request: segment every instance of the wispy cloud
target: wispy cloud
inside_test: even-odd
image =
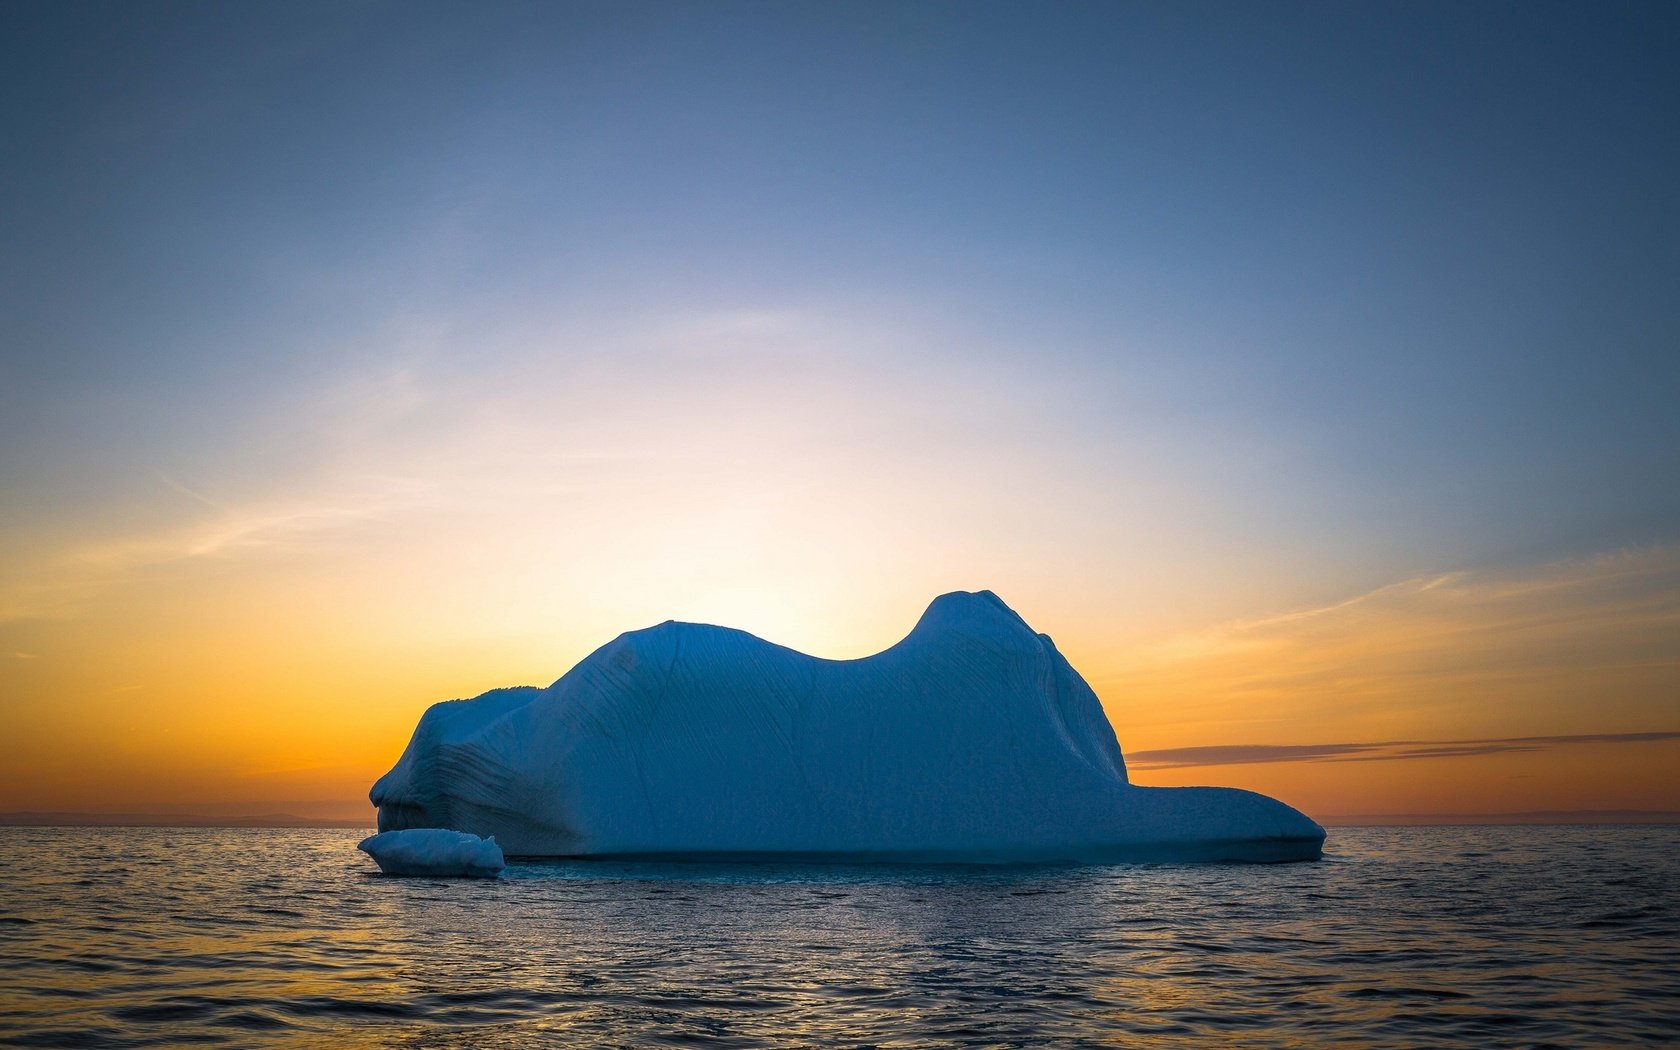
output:
[[[1615,552],[1578,560],[1494,571],[1438,573],[1398,582],[1327,605],[1226,624],[1119,656],[1114,671],[1096,682],[1122,725],[1179,726],[1178,739],[1194,724],[1247,736],[1287,738],[1288,727],[1308,723],[1343,740],[1392,740],[1395,728],[1428,725],[1448,739],[1442,746],[1487,738],[1541,744],[1533,730],[1634,729],[1670,720],[1680,676],[1680,547],[1665,546]]]
[[[98,517],[70,523],[71,528],[38,529],[36,540],[13,542],[9,565],[0,563],[0,623],[75,616],[112,587],[145,572],[199,559],[306,551],[310,544],[351,528],[427,505],[438,487],[425,470],[428,447],[415,439],[415,428],[424,431],[424,413],[438,404],[438,390],[421,382],[412,361],[423,356],[423,345],[399,332],[392,335],[399,349],[303,391],[291,391],[251,414],[249,434],[226,433],[226,450],[190,450],[191,469],[171,462],[151,465]]]
[[[1680,731],[1652,731],[1646,732],[1517,737],[1486,739],[1431,741],[1392,741],[1287,745],[1218,745],[1128,752],[1128,766],[1140,769],[1161,769],[1288,762],[1357,761],[1385,761],[1453,757],[1468,757],[1502,753],[1542,751],[1564,746],[1632,744],[1680,740]]]
[[[355,485],[338,485],[314,493],[258,499],[241,505],[216,501],[184,488],[159,472],[160,483],[187,494],[212,511],[178,525],[70,545],[16,569],[10,579],[0,580],[0,622],[72,615],[111,584],[145,570],[198,559],[290,550],[334,532],[422,505],[430,496],[430,487],[422,482],[397,478],[369,479]]]
[[[192,500],[218,511],[227,512],[226,506],[212,499],[193,488],[179,481],[163,471],[154,468],[153,473],[156,478],[169,488],[186,496]]]

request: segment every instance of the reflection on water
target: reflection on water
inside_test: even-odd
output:
[[[481,1047],[658,1043],[758,1046],[815,1044],[1012,1045],[1178,1042],[1375,1045],[1652,1043],[1680,1039],[1680,828],[1672,827],[1334,829],[1325,862],[1269,867],[1149,866],[1077,868],[835,867],[786,865],[516,864],[497,882],[381,878],[345,830],[0,828],[0,1040],[18,1045],[127,1046],[186,1044]]]

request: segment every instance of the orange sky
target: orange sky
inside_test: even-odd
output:
[[[885,647],[910,628],[927,595],[962,584],[993,584],[1036,628],[1050,632],[1103,699],[1140,784],[1232,784],[1276,795],[1315,815],[1495,812],[1565,809],[1680,809],[1680,738],[1627,738],[1676,728],[1680,554],[1659,548],[1536,567],[1522,574],[1448,574],[1400,582],[1325,605],[1167,630],[1106,594],[1064,583],[1059,593],[1018,568],[1019,579],[971,581],[905,571],[874,592],[819,565],[797,576],[762,546],[739,554],[739,563],[687,573],[673,562],[640,591],[627,575],[525,608],[543,588],[522,567],[491,571],[469,559],[453,567],[417,548],[415,531],[392,549],[353,529],[139,563],[99,582],[56,616],[8,624],[0,729],[15,745],[0,778],[0,810],[73,809],[132,811],[366,813],[364,790],[394,759],[426,704],[507,684],[547,683],[615,632],[672,617],[733,624],[821,656],[858,656]],[[556,560],[547,583],[559,592],[590,568]],[[1175,749],[1226,748],[1176,757]]]

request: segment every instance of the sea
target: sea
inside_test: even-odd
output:
[[[736,1047],[1461,1046],[1584,1047],[1680,1044],[1680,826],[1333,827],[1323,861],[1277,865],[1035,867],[515,863],[496,881],[383,877],[357,848],[358,831],[177,828],[0,828],[0,1045],[104,1047],[194,1046],[475,1048],[677,1046]]]

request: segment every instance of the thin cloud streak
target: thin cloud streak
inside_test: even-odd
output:
[[[74,618],[112,586],[143,571],[206,558],[229,558],[256,552],[303,554],[309,545],[356,526],[423,509],[434,502],[435,485],[424,479],[366,474],[352,479],[331,479],[272,494],[262,494],[240,503],[217,501],[154,470],[159,482],[212,511],[180,524],[76,543],[37,555],[0,578],[0,624],[36,619]]]
[[[152,472],[157,479],[171,489],[180,493],[201,504],[220,512],[227,513],[229,509],[225,504],[215,501],[197,490],[182,483],[161,470],[154,468]]]
[[[1329,616],[1342,611],[1377,601],[1390,596],[1412,593],[1425,593],[1463,579],[1469,574],[1461,571],[1429,577],[1399,581],[1330,605],[1286,613],[1233,625],[1226,630],[1251,630],[1275,627]]]
[[[1504,753],[1542,751],[1561,746],[1600,744],[1628,744],[1680,740],[1680,730],[1602,734],[1586,734],[1441,741],[1412,740],[1294,745],[1219,745],[1130,752],[1126,755],[1128,766],[1141,769],[1162,769],[1289,762],[1362,761],[1385,761],[1449,757],[1465,757]]]
[[[1190,743],[1217,724],[1234,730],[1232,712],[1242,712],[1259,742],[1289,741],[1286,723],[1299,720],[1340,741],[1390,740],[1397,726],[1415,724],[1446,741],[1514,739],[1511,729],[1545,728],[1560,734],[1601,728],[1630,730],[1669,720],[1680,670],[1673,643],[1680,625],[1680,548],[1672,545],[1622,551],[1546,565],[1435,574],[1395,583],[1322,607],[1226,624],[1120,655],[1113,672],[1094,681],[1124,724],[1142,714],[1169,731],[1143,742],[1163,746]],[[1591,695],[1598,725],[1585,718],[1580,699]]]

